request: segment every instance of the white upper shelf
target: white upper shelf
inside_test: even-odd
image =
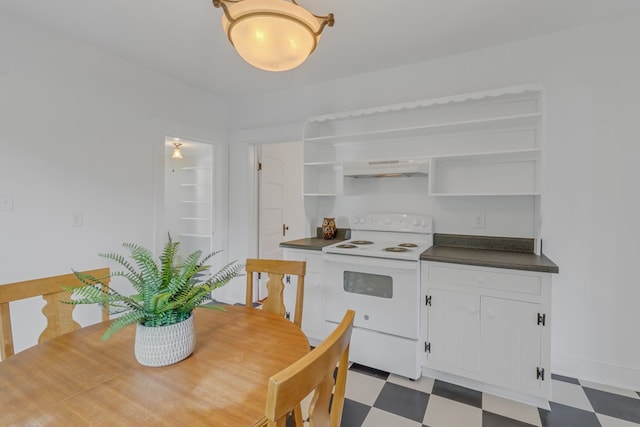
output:
[[[404,103],[374,107],[363,109],[348,111],[316,116],[308,119],[306,123],[340,120],[381,113],[385,113],[395,111],[410,110],[423,107],[428,107],[436,105],[445,105],[451,103],[458,103],[470,101],[479,101],[490,98],[506,98],[527,93],[536,94],[542,92],[542,86],[538,84],[532,84],[528,85],[518,86],[469,93]]]

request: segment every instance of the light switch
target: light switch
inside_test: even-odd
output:
[[[485,227],[485,216],[484,212],[480,213],[476,213],[474,216],[473,221],[473,228],[484,229]]]
[[[71,224],[72,226],[77,227],[82,226],[83,222],[83,216],[82,212],[73,212],[72,215]]]
[[[13,210],[13,194],[7,193],[0,193],[0,211],[9,211]]]

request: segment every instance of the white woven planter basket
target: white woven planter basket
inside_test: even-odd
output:
[[[140,364],[151,367],[157,367],[170,365],[178,362],[186,358],[193,352],[195,345],[195,339],[194,318],[193,313],[190,317],[179,323],[167,326],[153,327],[148,327],[138,323],[135,338],[135,357]]]

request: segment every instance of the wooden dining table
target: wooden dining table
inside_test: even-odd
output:
[[[134,355],[135,327],[130,326],[101,342],[101,337],[110,322],[88,326],[25,350],[0,363],[0,426],[122,426],[253,426],[263,424],[268,378],[310,352],[308,340],[298,326],[280,316],[243,306],[225,306],[225,311],[199,308],[195,310],[196,347],[191,356],[176,364],[164,367],[146,367],[139,364]]]

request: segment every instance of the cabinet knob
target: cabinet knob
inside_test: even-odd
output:
[[[364,320],[369,320],[369,315],[366,314],[362,317],[364,317]]]

